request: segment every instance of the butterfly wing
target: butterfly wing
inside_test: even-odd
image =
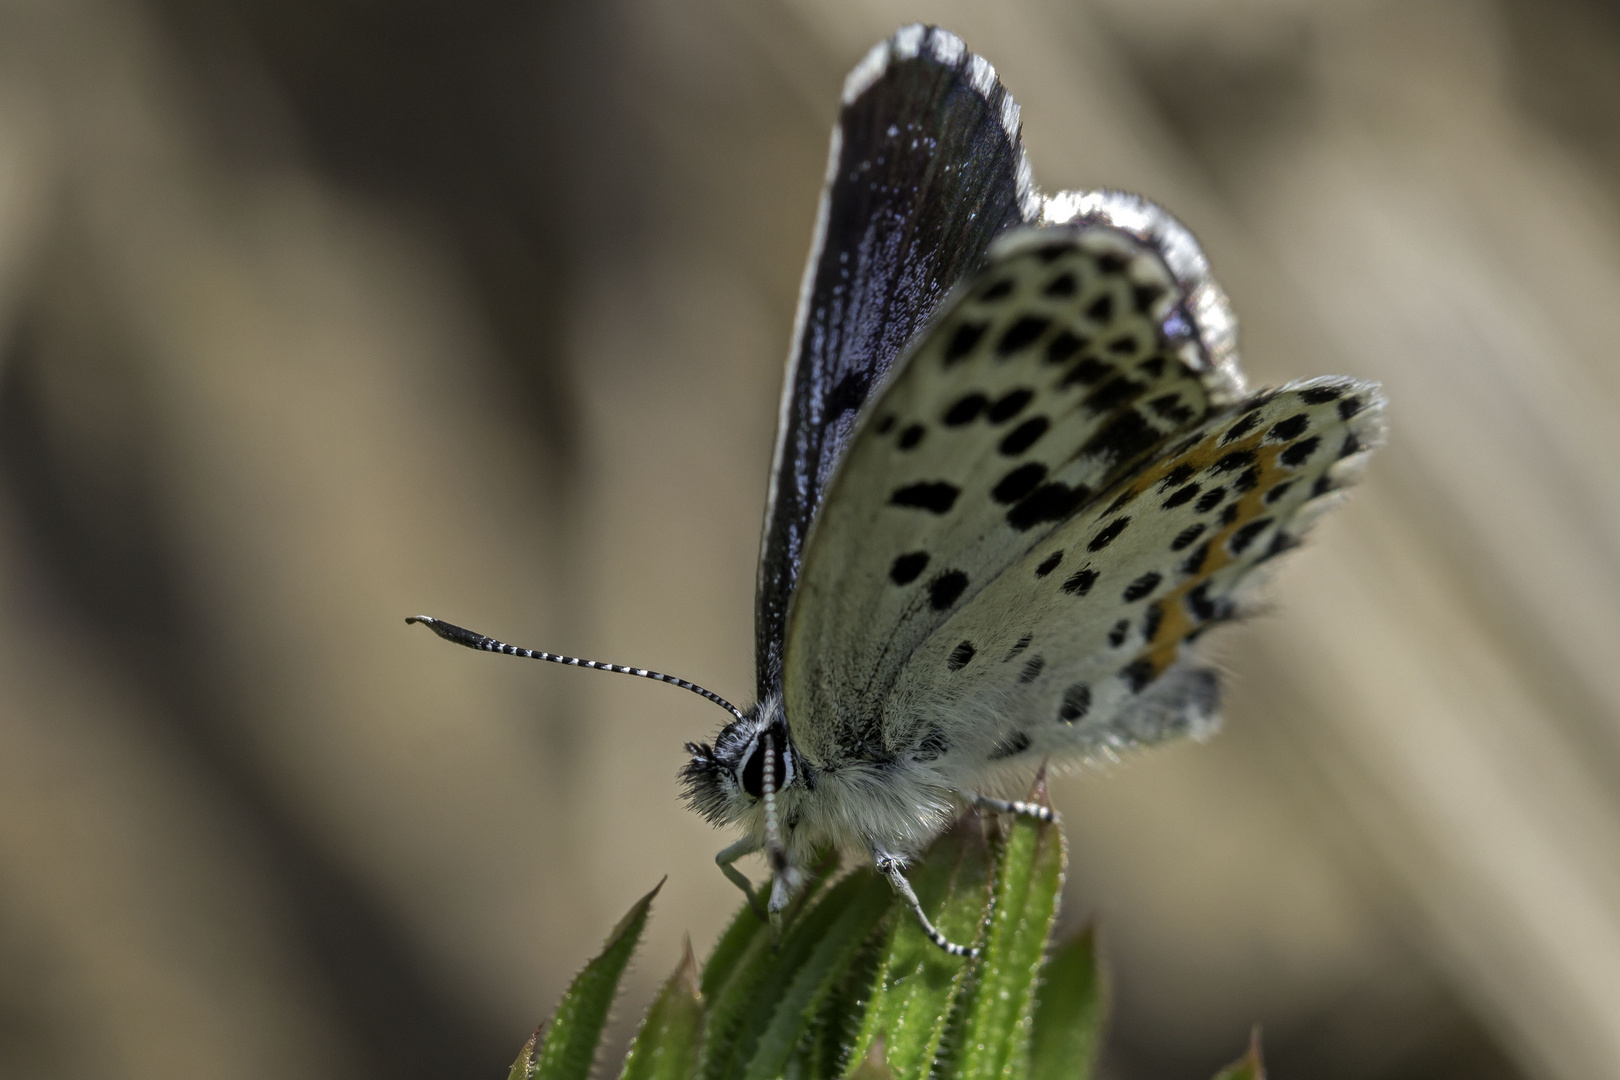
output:
[[[997,241],[984,271],[962,288],[870,408],[832,486],[809,546],[787,632],[784,698],[796,745],[820,766],[947,754],[992,756],[1021,727],[1002,718],[1038,713],[1060,672],[1106,651],[1093,648],[1123,616],[1075,606],[1019,610],[1028,600],[1010,584],[1033,557],[1026,576],[1066,598],[1091,594],[1101,571],[1151,532],[1145,525],[1123,543],[1118,499],[1159,460],[1193,453],[1194,436],[1229,413],[1240,382],[1231,357],[1217,359],[1208,341],[1219,326],[1197,309],[1206,276],[1173,270],[1160,233],[1140,235],[1084,219],[1076,226],[1025,230]],[[1110,508],[1115,516],[1085,537],[1078,565],[1071,536]],[[992,659],[1003,663],[986,682]],[[1195,508],[1208,498],[1186,495]]]
[[[1113,752],[1205,728],[1214,721],[1219,692],[1215,674],[1192,663],[1187,647],[1208,629],[1239,614],[1258,567],[1295,546],[1311,524],[1340,499],[1383,437],[1381,394],[1375,384],[1332,376],[1291,385],[1217,412],[1042,539],[951,615],[907,660],[890,693],[895,706],[885,716],[885,733],[898,746],[933,744],[941,755],[957,754],[961,772],[981,774],[999,760]]]
[[[977,265],[997,232],[1034,216],[1040,210],[1019,139],[1018,109],[987,62],[969,52],[954,34],[921,25],[906,27],[870,53],[846,80],[840,120],[833,134],[827,180],[803,286],[783,395],[757,587],[756,638],[760,698],[780,690],[787,605],[798,580],[807,536],[833,472],[854,435],[858,415],[907,342],[919,331],[957,280]]]

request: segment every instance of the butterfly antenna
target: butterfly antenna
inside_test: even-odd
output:
[[[443,639],[473,649],[635,676],[673,685],[696,694],[723,708],[739,720],[746,720],[745,714],[722,697],[692,682],[655,671],[517,647],[436,618],[425,616],[412,616],[405,620],[407,624],[418,623],[425,625]],[[767,794],[768,820],[774,820],[774,797]]]

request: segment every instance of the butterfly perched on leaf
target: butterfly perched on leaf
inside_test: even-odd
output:
[[[741,826],[742,838],[717,857],[728,875],[748,889],[732,862],[762,849],[771,858],[771,911],[786,907],[815,848],[830,844],[873,857],[942,948],[968,953],[929,927],[904,876],[905,864],[970,804],[1048,815],[1046,807],[1000,801],[986,794],[1050,761],[1086,760],[1214,727],[1219,679],[1197,659],[1197,638],[1239,614],[1263,564],[1290,549],[1358,474],[1382,438],[1383,398],[1373,383],[1327,376],[1250,394],[1237,364],[1235,319],[1193,236],[1158,205],[1118,191],[1039,193],[1021,146],[1018,108],[989,65],[949,32],[917,24],[875,47],[847,78],[787,368],[757,582],[757,703],[743,711],[694,684],[657,673],[518,648],[424,616],[439,635],[472,647],[634,674],[682,685],[729,709],[734,717],[710,744],[691,744],[683,775],[688,803],[715,823]]]

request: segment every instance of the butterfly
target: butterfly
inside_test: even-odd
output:
[[[1238,366],[1235,317],[1192,234],[1156,204],[1118,191],[1039,193],[1021,145],[1019,110],[988,63],[943,29],[913,24],[874,48],[846,79],[787,366],[756,589],[757,702],[744,711],[696,684],[660,673],[515,647],[431,617],[412,618],[468,647],[647,677],[697,692],[733,715],[711,744],[690,744],[682,778],[688,803],[712,822],[743,830],[716,860],[752,900],[752,885],[733,863],[763,850],[773,873],[767,908],[775,918],[793,898],[814,850],[825,844],[870,856],[942,949],[972,955],[931,926],[905,875],[906,864],[967,807],[1050,816],[1049,808],[986,795],[1043,763],[1116,757],[1127,749],[1213,730],[1220,705],[1217,673],[1197,660],[1197,639],[1242,614],[1263,566],[1290,548],[1359,475],[1384,435],[1379,387],[1346,377],[1316,378],[1250,394]]]

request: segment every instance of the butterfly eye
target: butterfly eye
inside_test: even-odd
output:
[[[763,798],[764,760],[764,739],[756,740],[754,747],[741,772],[742,787],[747,794],[755,798]],[[780,791],[785,786],[786,774],[785,755],[779,751],[775,756],[773,772],[776,790]]]

